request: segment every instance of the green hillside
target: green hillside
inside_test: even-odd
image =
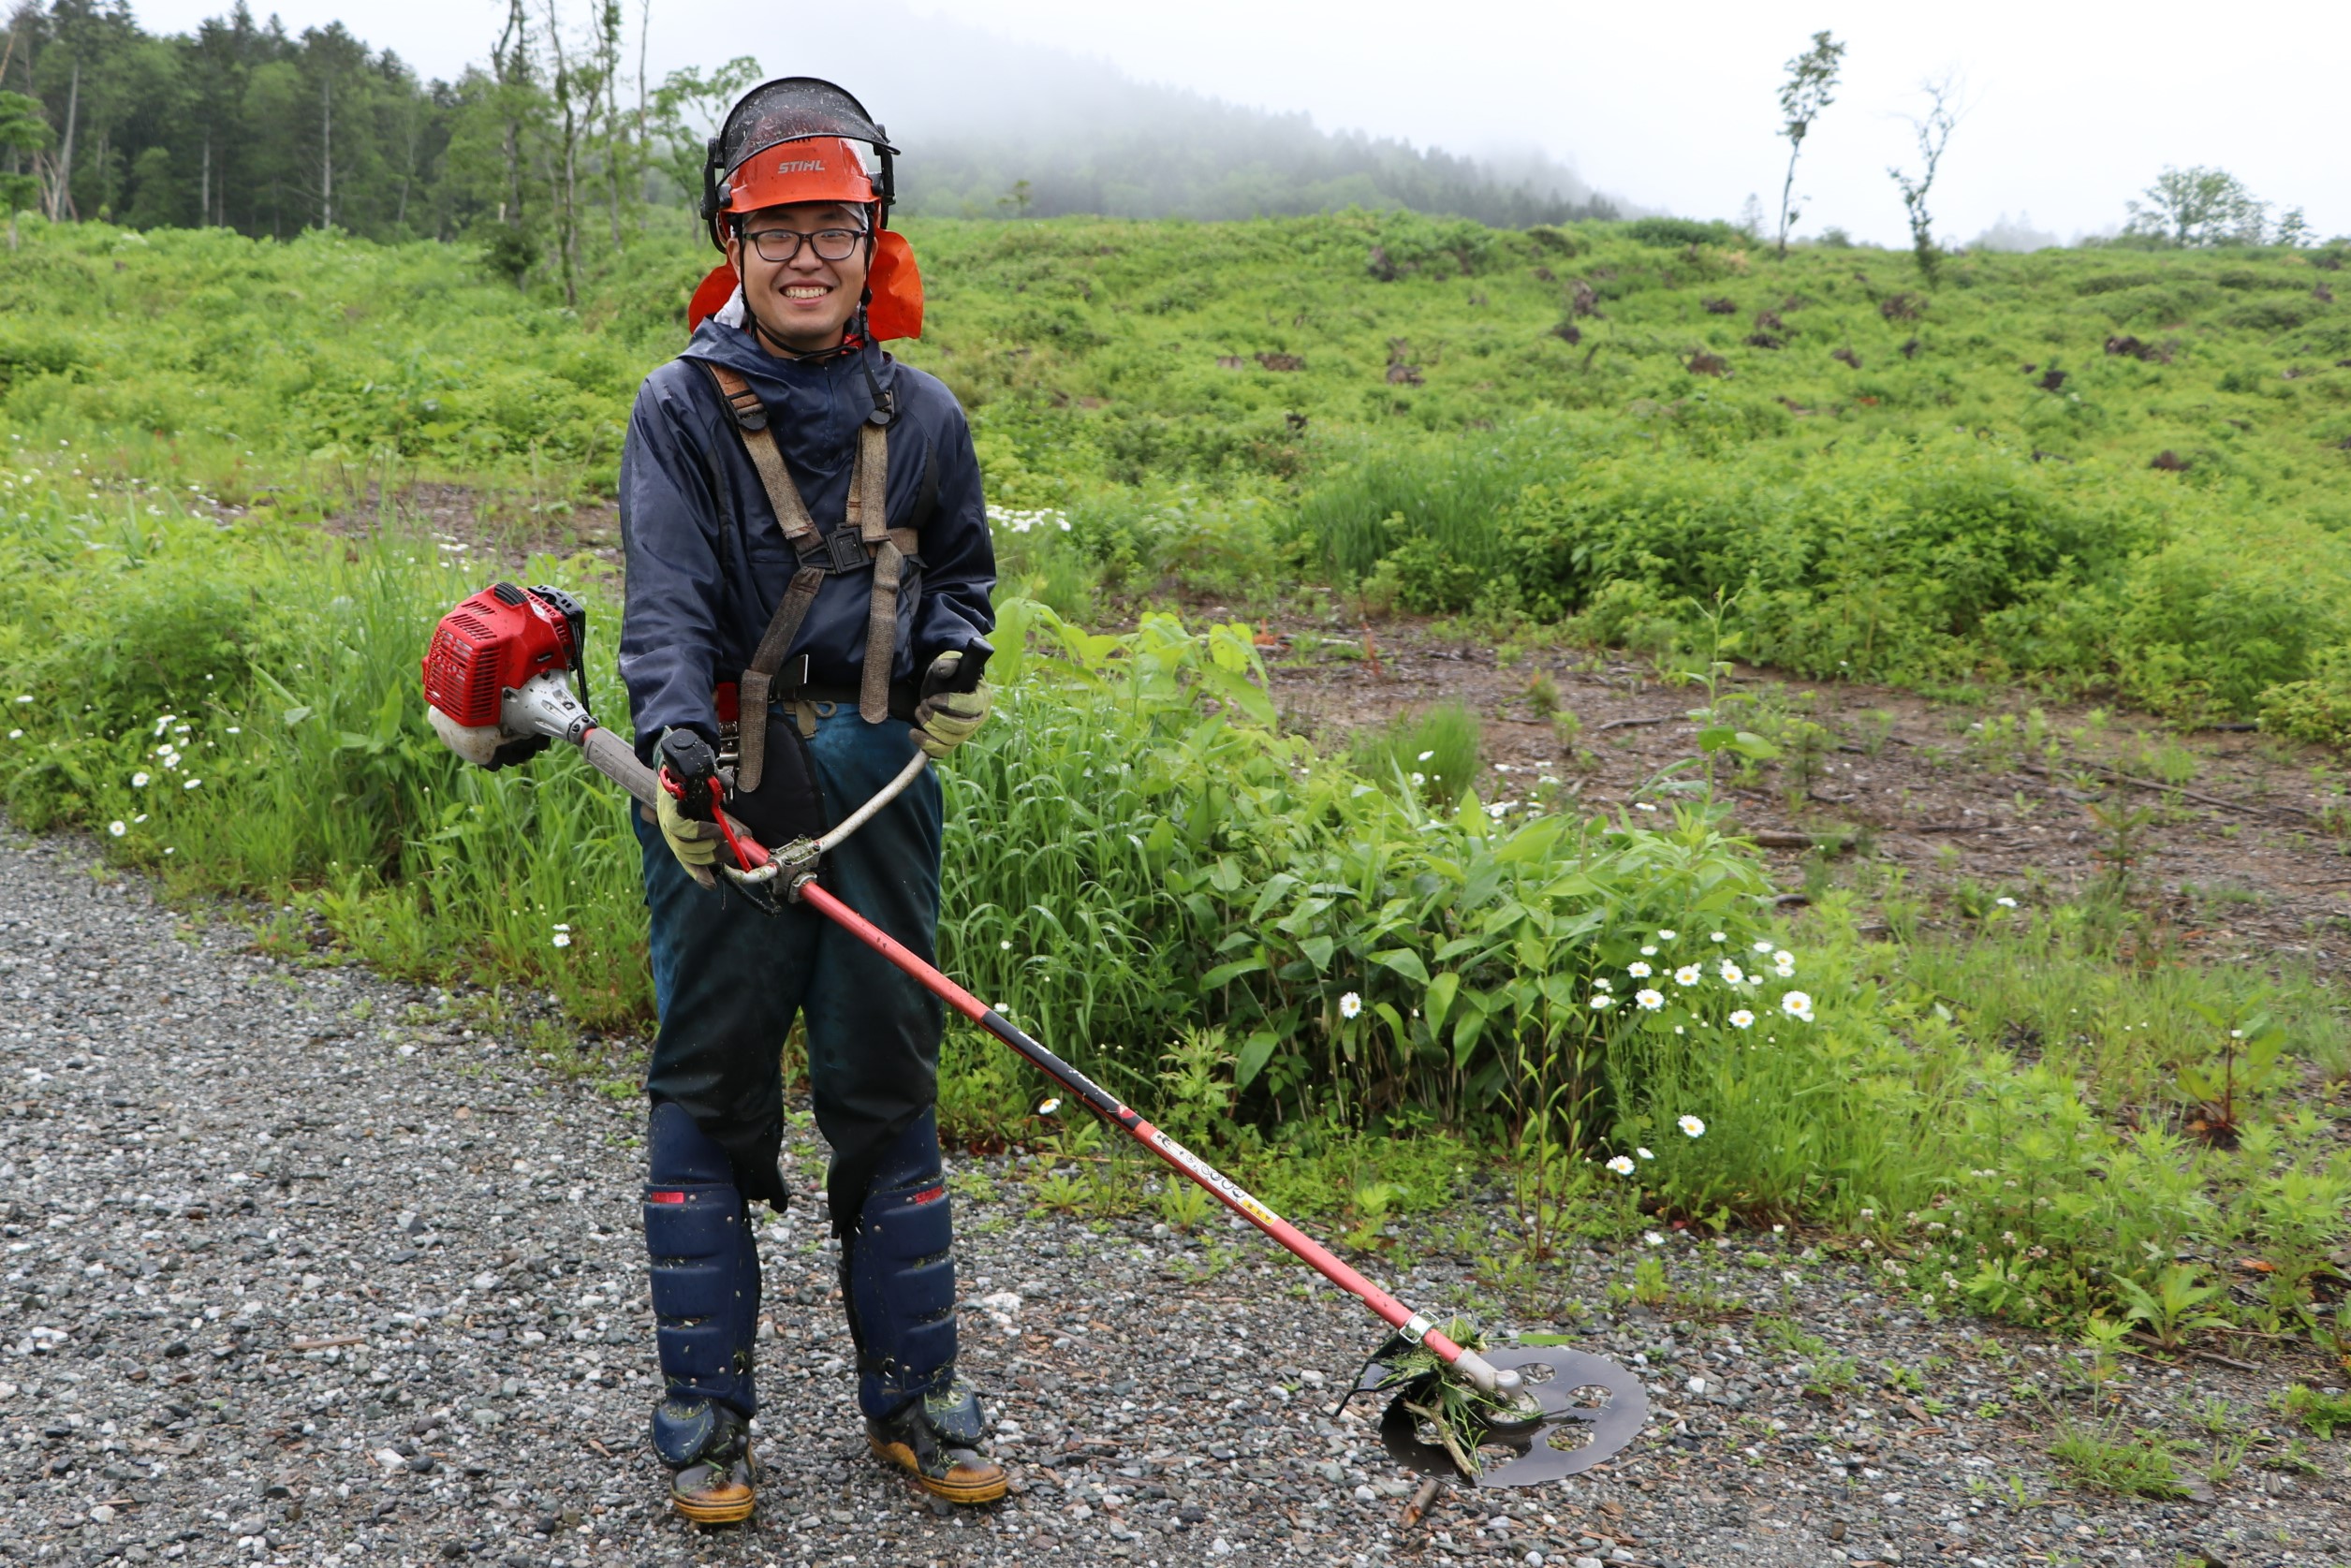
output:
[[[1395,212],[1243,223],[929,220],[910,227],[929,280],[931,333],[904,355],[945,376],[970,405],[998,501],[1070,510],[1072,532],[1007,551],[1040,584],[1150,590],[1165,574],[1229,595],[1265,587],[1266,549],[1286,545],[1293,575],[1362,593],[1367,607],[1562,620],[1610,640],[1670,642],[1698,599],[1728,593],[1741,652],[1801,671],[1929,682],[1988,677],[2107,692],[2182,716],[2246,713],[2350,639],[2351,307],[2333,302],[2343,250],[2207,253],[2096,250],[1960,257],[1930,291],[1904,256],[1822,246],[1777,261],[1726,229],[1664,221],[1508,231]],[[34,227],[0,285],[0,419],[23,439],[102,439],[109,464],[314,508],[370,462],[395,456],[408,474],[594,492],[611,484],[621,421],[637,378],[678,343],[677,305],[709,256],[687,242],[639,242],[574,313],[507,287],[462,251],[311,236],[282,245],[210,233]]]
[[[1873,1258],[1873,1287],[1932,1315],[1967,1309],[2118,1344],[2241,1329],[2289,1354],[2351,1355],[2337,1283],[2350,1180],[2340,1133],[2347,1056],[2338,992],[2294,947],[2199,946],[2184,873],[2141,866],[2151,835],[2193,821],[2184,795],[2145,807],[2087,750],[2046,799],[2081,804],[2104,870],[2078,894],[2013,861],[1934,904],[1808,804],[1832,731],[1779,693],[1730,690],[1699,631],[1701,602],[1751,658],[1928,684],[1994,678],[2117,692],[2185,716],[2249,711],[2301,733],[2341,733],[2351,371],[2334,255],[2084,253],[1959,258],[1930,295],[1897,256],[1821,248],[1776,263],[1723,231],[1663,224],[1514,232],[1361,214],[1227,226],[1077,221],[922,225],[933,334],[908,351],[965,396],[1002,516],[997,718],[950,761],[941,962],[977,992],[1283,1203],[1343,1212],[1368,1252],[1395,1213],[1443,1205],[1476,1163],[1509,1196],[1514,1233],[1479,1276],[1514,1297],[1574,1238],[1790,1225]],[[0,803],[15,829],[78,827],[178,893],[230,893],[262,951],[480,987],[463,1005],[623,1095],[651,1006],[638,847],[620,805],[570,751],[493,774],[461,765],[423,723],[415,662],[435,619],[493,569],[475,544],[522,500],[529,574],[586,596],[603,711],[619,594],[608,557],[570,554],[560,510],[609,486],[637,379],[679,344],[678,303],[705,263],[682,239],[624,255],[574,313],[500,283],[461,249],[32,225],[0,277]],[[1244,609],[1324,623],[1387,608],[1459,615],[1464,635],[1629,643],[1694,678],[1695,747],[1612,802],[1555,773],[1477,795],[1477,714],[1437,709],[1349,754],[1286,718]],[[1009,1060],[965,1031],[947,1044],[943,1121],[957,1137],[1080,1151]],[[1040,1207],[1132,1215],[1148,1197],[1107,1160],[1075,1178],[1037,1161],[1020,1180]],[[1750,836],[1765,782],[1806,814],[1805,908]],[[1188,626],[1153,605],[1189,592],[1227,607]],[[1549,646],[1525,663],[1528,712],[1564,660]],[[1988,768],[1960,784],[2041,810]]]

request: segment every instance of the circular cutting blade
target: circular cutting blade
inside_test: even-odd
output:
[[[1522,1424],[1488,1426],[1477,1437],[1475,1474],[1465,1474],[1420,1417],[1405,1402],[1423,1403],[1421,1387],[1405,1389],[1389,1405],[1381,1421],[1382,1441],[1393,1458],[1417,1472],[1461,1475],[1481,1487],[1526,1486],[1565,1478],[1602,1463],[1625,1448],[1646,1423],[1647,1392],[1636,1373],[1602,1357],[1565,1348],[1527,1346],[1482,1353],[1494,1368],[1520,1371],[1540,1414]]]

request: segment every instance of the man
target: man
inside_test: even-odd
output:
[[[740,286],[676,360],[648,376],[631,414],[620,479],[627,590],[620,658],[642,752],[673,728],[696,732],[734,769],[729,812],[757,826],[760,802],[803,790],[836,822],[899,771],[918,745],[938,758],[979,726],[989,696],[973,679],[987,655],[994,570],[976,459],[962,410],[937,379],[895,362],[874,341],[884,304],[914,286],[911,256],[886,227],[893,149],[853,97],[829,82],[792,77],[756,87],[733,108],[713,145],[702,212]],[[827,1185],[871,1448],[934,1494],[963,1503],[1002,1497],[1006,1474],[977,1451],[985,1424],[976,1397],[957,1381],[951,1224],[934,1117],[940,1005],[871,949],[797,904],[765,916],[712,872],[724,848],[714,827],[667,797],[656,824],[639,818],[659,1026],[648,1077],[650,1176],[644,1209],[664,1395],[652,1418],[652,1444],[673,1473],[672,1507],[700,1523],[739,1522],[755,1505],[753,1353],[760,1290],[749,1203],[782,1205],[780,1052],[796,1016],[803,1020],[815,1119],[832,1149]],[[927,960],[938,916],[942,794],[929,771],[825,860],[830,889]],[[870,175],[852,140],[873,146],[880,176]]]

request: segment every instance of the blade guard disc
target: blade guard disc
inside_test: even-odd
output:
[[[1468,1479],[1481,1488],[1541,1484],[1571,1476],[1612,1458],[1631,1443],[1647,1422],[1647,1391],[1635,1372],[1599,1356],[1561,1347],[1530,1346],[1483,1352],[1495,1368],[1521,1371],[1543,1414],[1524,1424],[1489,1428],[1477,1445],[1482,1469]],[[1422,1441],[1418,1429],[1421,1419],[1403,1406],[1409,1390],[1390,1402],[1381,1421],[1381,1437],[1390,1456],[1408,1468],[1425,1473],[1459,1476],[1461,1473],[1442,1443]]]

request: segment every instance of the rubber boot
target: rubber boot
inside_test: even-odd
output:
[[[674,1511],[701,1524],[739,1523],[753,1513],[757,1474],[747,1423],[757,1411],[752,1361],[760,1291],[759,1270],[745,1202],[732,1182],[729,1160],[681,1106],[656,1100],[649,1122],[650,1176],[643,1209],[664,1397],[653,1412],[651,1438],[656,1456],[674,1473],[670,1499]]]
[[[977,1397],[957,1383],[954,1365],[957,1344],[950,1198],[945,1188],[933,1110],[925,1109],[884,1150],[844,1250],[845,1297],[860,1355],[859,1399],[874,1455],[904,1470],[926,1490],[955,1502],[987,1502],[1004,1496],[1008,1483],[1003,1469],[978,1451],[986,1425]]]

